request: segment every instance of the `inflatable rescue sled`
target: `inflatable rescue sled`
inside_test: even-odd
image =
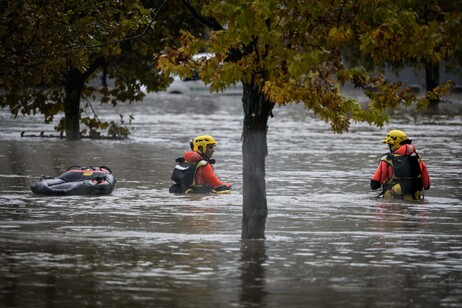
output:
[[[104,166],[96,167],[90,167],[70,166],[66,172],[57,177],[46,177],[42,176],[39,181],[31,185],[32,192],[36,194],[47,195],[102,195],[111,194],[115,187],[116,180],[110,169]]]

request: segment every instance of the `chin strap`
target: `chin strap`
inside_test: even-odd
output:
[[[201,154],[201,155],[203,158],[205,160],[211,164],[213,164],[211,165],[215,164],[216,160],[214,159],[208,158],[205,154]]]

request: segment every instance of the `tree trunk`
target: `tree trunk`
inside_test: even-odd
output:
[[[70,70],[67,76],[65,90],[66,94],[65,99],[64,113],[65,111],[64,126],[67,140],[80,140],[80,99],[83,89],[85,80],[83,74],[75,69]]]
[[[431,91],[436,87],[439,85],[439,63],[433,63],[425,62],[426,85],[426,91]],[[435,98],[430,101],[430,104],[434,105],[439,103],[439,98]]]
[[[243,161],[243,200],[242,239],[264,239],[267,213],[267,207],[265,177],[265,161],[267,154],[267,122],[274,105],[267,100],[254,84],[244,84],[243,104],[244,114],[243,137],[242,145]]]

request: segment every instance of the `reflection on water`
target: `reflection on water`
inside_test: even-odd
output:
[[[0,113],[0,307],[7,307],[261,307],[462,307],[462,209],[461,202],[462,146],[460,139],[462,120],[459,104],[446,103],[431,113],[401,112],[388,127],[376,128],[354,123],[349,134],[336,135],[323,123],[298,106],[275,108],[268,134],[269,155],[267,161],[268,215],[265,241],[241,241],[242,169],[241,141],[242,111],[239,97],[188,97],[161,94],[150,96],[143,104],[99,110],[99,116],[106,119],[117,118],[119,113],[133,113],[135,120],[130,140],[121,141],[89,140],[66,142],[58,139],[20,138],[20,131],[50,130],[35,118],[11,119],[6,110]],[[406,131],[427,163],[432,180],[432,186],[423,203],[406,203],[376,198],[377,192],[369,191],[369,181],[381,155],[386,149],[380,142],[388,130],[397,128]],[[175,158],[188,149],[188,139],[203,133],[212,134],[218,141],[215,169],[220,178],[233,184],[234,192],[230,195],[177,196],[167,193]],[[89,197],[84,196],[46,197],[33,195],[28,187],[42,175],[56,176],[72,165],[106,165],[112,169],[118,181],[114,192],[111,196]]]
[[[266,306],[265,298],[267,294],[265,290],[265,261],[267,260],[265,242],[262,240],[243,240],[241,248],[241,264],[240,268],[241,272],[241,291],[239,299],[241,305],[250,307],[252,306],[259,307]]]

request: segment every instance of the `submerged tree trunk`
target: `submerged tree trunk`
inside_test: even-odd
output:
[[[426,92],[431,91],[436,87],[439,85],[439,63],[433,63],[425,62],[426,85]],[[430,101],[430,104],[434,105],[438,103],[439,103],[439,98],[435,98]]]
[[[243,161],[243,200],[242,239],[261,239],[265,238],[265,229],[267,213],[267,206],[265,176],[265,161],[267,154],[267,122],[274,105],[267,100],[253,84],[244,84],[243,104],[244,114],[243,137],[242,145]]]
[[[65,114],[64,123],[64,127],[66,135],[67,140],[80,140],[80,100],[84,85],[85,79],[83,74],[76,69],[72,69],[72,70],[68,72],[65,89],[66,94],[65,99],[65,104],[64,109]]]

